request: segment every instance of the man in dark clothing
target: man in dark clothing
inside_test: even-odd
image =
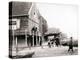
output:
[[[40,40],[40,46],[42,46],[42,40]]]
[[[69,46],[68,53],[71,49],[72,51],[73,53],[73,41],[72,43],[73,38],[71,36],[70,39]]]
[[[59,37],[56,37],[55,41],[56,39],[56,46],[58,47],[60,44]]]
[[[49,39],[48,44],[49,48],[51,48],[51,43]]]

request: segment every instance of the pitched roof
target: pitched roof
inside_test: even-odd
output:
[[[32,4],[32,2],[16,2],[12,1],[14,2],[9,2],[9,15],[15,16],[22,15],[27,15]],[[12,11],[11,12],[11,10],[12,10]]]

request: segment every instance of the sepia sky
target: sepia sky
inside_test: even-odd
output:
[[[43,3],[37,3],[37,7],[39,10],[42,16],[47,20],[48,26],[50,28],[55,28],[53,27],[58,28],[59,28],[61,32],[62,31],[64,33],[65,33],[69,36],[67,37],[71,37],[71,36],[75,39],[77,39],[77,34],[78,36],[77,32],[78,33],[77,29],[78,31],[78,7],[76,5],[72,5],[58,4],[54,4],[50,3],[52,4],[47,3],[49,4]]]

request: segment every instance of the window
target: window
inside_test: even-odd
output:
[[[9,21],[9,25],[16,25],[16,21]]]

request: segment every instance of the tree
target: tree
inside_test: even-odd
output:
[[[67,34],[61,32],[60,35],[60,39],[63,40],[67,38]]]

